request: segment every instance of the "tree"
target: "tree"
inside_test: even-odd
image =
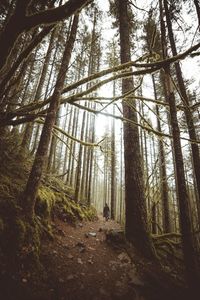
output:
[[[169,204],[168,185],[167,180],[166,167],[165,152],[163,140],[161,137],[158,141],[159,155],[159,161],[160,183],[161,194],[162,206],[162,210],[163,228],[164,232],[170,232],[171,230]],[[144,39],[146,43],[146,47],[149,54],[149,60],[154,55],[160,57],[162,53],[162,48],[160,34],[157,27],[155,20],[153,19],[152,10],[149,14],[147,22],[144,27],[145,29],[145,35]],[[162,132],[161,125],[159,107],[159,105],[156,105],[157,128],[159,132]],[[155,100],[158,101],[157,89],[156,82],[156,75],[152,74],[152,80]],[[156,206],[153,202],[152,210],[155,220],[156,212]],[[154,225],[154,232],[156,223],[154,222],[153,227]]]
[[[177,180],[178,200],[180,215],[180,227],[182,235],[183,250],[186,273],[189,285],[192,288],[198,289],[199,281],[198,267],[197,265],[195,251],[192,234],[192,228],[191,221],[189,213],[189,202],[186,184],[184,167],[183,158],[180,139],[180,132],[177,118],[177,114],[176,103],[173,88],[173,84],[171,78],[170,67],[168,66],[164,68],[164,77],[165,83],[166,99],[169,104],[170,112],[170,117],[173,139],[175,162]],[[167,54],[166,49],[166,39],[165,26],[163,18],[162,0],[159,1],[160,7],[160,11],[161,33],[163,54],[163,58],[166,58]]]
[[[154,257],[154,253],[150,238],[148,233],[145,203],[143,176],[141,165],[141,156],[140,152],[138,128],[128,123],[124,123],[124,151],[125,173],[125,194],[126,212],[125,231],[127,239],[135,245],[143,255],[150,258]],[[116,2],[119,25],[120,39],[120,53],[121,63],[125,63],[131,61],[130,48],[130,29],[129,25],[128,0],[123,1],[121,0],[117,0]],[[123,102],[123,115],[124,117],[137,122],[137,113],[130,107],[130,103],[134,108],[136,104],[132,102],[132,99],[127,97]],[[122,92],[123,94],[133,89],[134,84],[132,78],[127,78],[122,80]]]
[[[28,31],[33,28],[40,25],[46,25],[56,23],[60,21],[69,17],[75,13],[80,10],[86,5],[92,2],[92,0],[80,0],[76,1],[72,0],[67,1],[64,5],[62,5],[56,8],[39,11],[38,13],[30,14],[27,13],[32,0],[17,0],[15,8],[8,21],[3,28],[0,35],[0,43],[2,46],[0,50],[0,73],[1,75],[6,72],[9,68],[9,61],[12,54],[11,52],[18,38],[24,31]],[[9,39],[7,38],[9,35]]]
[[[181,98],[182,101],[185,106],[184,110],[188,129],[188,133],[189,135],[191,140],[197,140],[196,130],[194,125],[192,112],[191,112],[189,107],[190,105],[183,77],[181,68],[179,63],[178,61],[175,65],[176,76],[177,78],[179,90]],[[200,161],[199,148],[197,143],[191,143],[192,156],[193,162],[194,171],[197,187],[198,194],[198,198],[197,201],[200,201]],[[167,1],[165,0],[164,1],[164,5],[166,17],[167,26],[170,44],[172,50],[173,56],[177,55],[177,51],[172,27],[172,23],[170,18],[170,14]],[[199,218],[200,216],[200,212],[198,212]]]
[[[199,26],[199,31],[200,29],[200,5],[199,0],[193,0],[195,5],[196,10],[198,18]]]
[[[59,106],[60,102],[60,98],[61,92],[63,88],[66,74],[69,64],[76,36],[78,25],[78,15],[75,15],[74,17],[70,35],[67,41],[63,55],[62,60],[54,90],[48,110],[41,135],[40,140],[34,161],[26,186],[24,193],[23,199],[23,203],[25,215],[28,219],[33,220],[34,216],[34,210],[36,198],[42,175],[43,169],[47,154],[51,135],[52,129],[54,125],[56,120],[56,116]]]

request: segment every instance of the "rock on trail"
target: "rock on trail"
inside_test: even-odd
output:
[[[49,285],[45,300],[83,300],[145,300],[140,293],[142,282],[136,272],[135,268],[128,255],[123,248],[115,248],[106,241],[106,233],[110,230],[120,230],[120,225],[113,221],[104,222],[101,218],[97,221],[93,222],[82,223],[75,228],[59,220],[55,220],[56,232],[55,239],[51,242],[46,242],[42,249],[43,257],[43,262],[47,270],[48,277],[47,281]]]

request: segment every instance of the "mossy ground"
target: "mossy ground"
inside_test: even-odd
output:
[[[23,264],[23,268],[41,268],[40,259],[40,247],[43,236],[53,238],[52,221],[56,215],[68,223],[73,224],[81,220],[92,220],[96,218],[96,212],[94,208],[81,205],[73,201],[73,189],[67,186],[60,180],[54,176],[45,174],[42,180],[42,183],[39,189],[35,209],[35,219],[31,224],[24,215],[21,201],[23,192],[32,164],[32,157],[28,151],[22,152],[20,148],[20,140],[12,135],[9,131],[6,137],[0,139],[0,164],[1,168],[0,177],[0,269],[10,271],[10,268],[18,270]]]

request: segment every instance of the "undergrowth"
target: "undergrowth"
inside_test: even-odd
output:
[[[22,151],[20,147],[20,137],[15,135],[8,131],[6,137],[0,137],[0,164],[1,168],[0,177],[0,268],[5,267],[5,262],[11,265],[15,264],[17,266],[23,259],[23,264],[25,265],[30,263],[35,266],[40,266],[39,260],[40,254],[40,244],[43,237],[48,237],[53,238],[52,222],[56,216],[64,221],[73,224],[81,220],[92,220],[96,218],[96,209],[75,203],[73,199],[73,189],[67,186],[58,178],[49,174],[43,175],[42,183],[39,189],[35,209],[35,221],[31,224],[26,220],[26,216],[24,216],[20,201],[22,199],[22,195],[32,164],[33,160],[29,151]]]

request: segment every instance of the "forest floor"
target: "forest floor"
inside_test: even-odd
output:
[[[106,242],[106,238],[105,231],[111,229],[120,229],[120,226],[115,222],[110,220],[106,223],[101,216],[96,222],[78,223],[75,228],[59,220],[55,220],[56,231],[57,233],[53,242],[44,244],[42,259],[45,266],[48,271],[49,283],[50,282],[47,299],[72,300],[77,300],[81,299],[88,300],[97,300],[124,299],[141,300],[145,299],[140,294],[139,288],[143,285],[142,282],[136,274],[135,267],[126,252],[122,248],[117,248]],[[50,257],[49,253],[53,254]]]
[[[35,277],[27,270],[23,270],[16,280],[7,286],[7,291],[4,297],[0,299],[5,300],[80,300],[145,300],[140,291],[143,285],[136,271],[135,266],[123,248],[114,246],[113,244],[106,241],[106,231],[112,229],[120,229],[119,224],[110,220],[106,222],[100,215],[98,221],[77,223],[75,227],[56,218],[53,223],[54,231],[54,237],[52,241],[46,238],[42,241],[41,260],[43,266],[41,270],[41,277],[36,275]],[[9,282],[5,280],[2,288]]]
[[[122,244],[113,243],[106,240],[106,232],[111,229],[120,230],[120,225],[112,220],[105,222],[101,215],[98,220],[90,222],[80,222],[73,226],[56,218],[52,224],[54,231],[54,238],[50,240],[46,238],[42,241],[41,258],[42,265],[41,272],[41,277],[37,272],[35,276],[29,271],[24,269],[7,288],[8,281],[4,278],[5,285],[2,281],[3,290],[6,288],[6,294],[2,299],[3,291],[1,287],[0,299],[5,300],[107,300],[161,300],[165,295],[167,300],[173,297],[168,297],[162,288],[153,289],[149,287],[146,281],[144,283],[140,265],[140,274],[138,274],[138,257],[134,253],[135,260],[130,258]],[[184,298],[182,296],[173,298],[177,300]],[[151,269],[151,274],[155,273]]]

